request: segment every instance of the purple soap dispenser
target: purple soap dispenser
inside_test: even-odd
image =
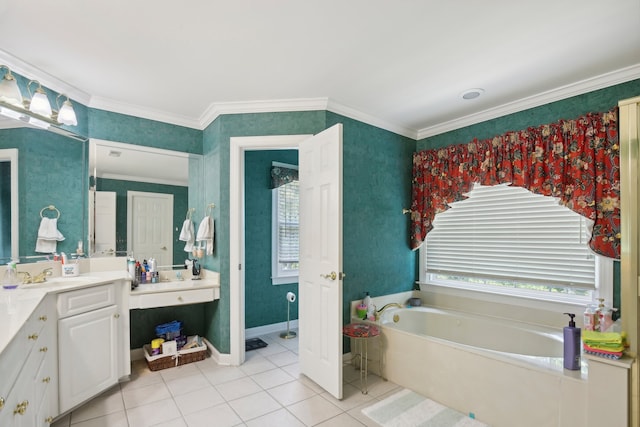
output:
[[[576,327],[574,319],[575,314],[569,313],[563,313],[570,317],[569,325],[563,328],[564,342],[564,351],[563,355],[564,359],[564,368],[570,370],[580,370],[581,353],[580,349],[581,333],[581,329]]]

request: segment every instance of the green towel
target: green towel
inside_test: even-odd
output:
[[[623,344],[623,339],[622,334],[615,332],[605,332],[587,331],[583,331],[582,336],[583,342],[591,343],[604,344],[616,344],[620,345]]]

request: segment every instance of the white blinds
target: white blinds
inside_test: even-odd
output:
[[[282,264],[298,263],[299,251],[299,188],[298,181],[294,181],[277,188],[278,194],[278,262]]]
[[[591,253],[586,244],[590,235],[588,228],[590,221],[558,204],[554,198],[536,195],[523,188],[502,185],[487,187],[476,184],[468,199],[453,203],[451,209],[436,216],[433,229],[427,236],[427,273],[435,273],[457,276],[488,278],[499,282],[510,281],[527,284],[541,284],[553,286],[572,286],[591,289],[595,289],[595,256]]]

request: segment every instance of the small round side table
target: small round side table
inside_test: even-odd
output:
[[[380,335],[380,330],[378,326],[366,323],[351,323],[343,327],[343,335],[352,339],[353,339],[354,348],[352,348],[352,363],[355,358],[359,358],[361,390],[362,394],[368,394],[367,380],[368,370],[368,341]],[[382,361],[380,356],[379,360],[381,369]]]

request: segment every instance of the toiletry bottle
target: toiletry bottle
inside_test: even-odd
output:
[[[10,261],[7,266],[2,283],[3,289],[14,289],[18,287],[19,282],[17,272],[17,267],[15,261]]]
[[[368,309],[371,305],[372,301],[371,300],[371,296],[370,298],[369,292],[365,292],[365,296],[363,300],[363,306],[364,304],[367,308]]]
[[[583,326],[586,331],[595,331],[598,323],[598,319],[596,315],[596,312],[594,304],[588,304],[585,310],[583,318]]]
[[[575,322],[574,320],[575,314],[571,313],[563,313],[570,317],[569,325],[563,328],[564,344],[564,350],[563,354],[564,360],[564,368],[570,370],[580,370],[580,365],[581,354],[580,350],[581,330],[575,326]]]

